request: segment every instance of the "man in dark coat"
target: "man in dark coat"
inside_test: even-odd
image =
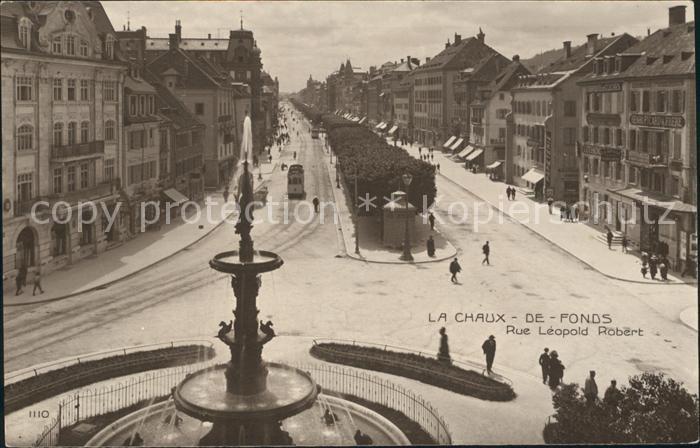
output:
[[[649,272],[653,281],[654,280],[658,271],[658,258],[654,253],[649,260]]]
[[[452,275],[451,280],[454,284],[458,282],[456,275],[461,271],[461,267],[459,263],[457,258],[453,258],[455,259],[450,263],[450,267],[449,268]]]
[[[489,259],[490,249],[489,243],[487,240],[486,242],[482,247],[482,251],[484,255],[484,260],[482,260],[482,264],[487,263],[485,264],[490,265]]]
[[[486,359],[486,365],[488,373],[492,373],[492,368],[496,350],[496,343],[494,335],[490,335],[488,339],[482,344],[482,349],[485,355]]]
[[[440,342],[438,356],[437,354],[438,361],[448,364],[451,364],[451,358],[449,352],[448,337],[446,334],[446,330],[444,326],[439,330],[440,338]]]
[[[562,380],[565,367],[558,358],[558,354],[556,351],[552,351],[550,356],[549,375],[549,385],[552,390],[556,390]]]
[[[431,212],[428,217],[429,222],[431,230],[431,231],[434,230],[435,224],[435,217],[433,213]]]
[[[317,213],[319,212],[319,205],[320,203],[318,198],[316,197],[314,197],[312,201],[314,208],[314,212]]]
[[[549,349],[544,347],[544,352],[540,355],[539,360],[539,364],[541,367],[542,372],[543,384],[546,384],[549,374],[549,368],[550,362]]]
[[[612,379],[609,387],[605,391],[603,400],[604,404],[613,407],[617,407],[622,397],[622,394],[616,386],[616,380]]]
[[[433,238],[431,234],[426,243],[428,256],[433,257],[435,256],[435,243]]]
[[[607,231],[606,237],[609,250],[610,249],[612,249],[612,245],[613,235],[612,231],[609,228]]]

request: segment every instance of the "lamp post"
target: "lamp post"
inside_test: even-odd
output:
[[[355,238],[355,254],[360,255],[359,242],[359,233],[360,229],[359,228],[360,224],[359,217],[359,210],[357,202],[358,202],[358,169],[356,165],[355,170],[354,188],[355,206],[355,210],[357,222]]]
[[[407,173],[402,176],[403,182],[405,186],[405,198],[406,214],[405,231],[403,248],[403,252],[399,260],[406,261],[414,261],[410,250],[409,218],[410,216],[409,210],[408,193],[410,185],[412,181],[412,174]]]

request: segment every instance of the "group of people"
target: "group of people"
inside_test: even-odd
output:
[[[548,348],[544,348],[544,352],[539,356],[539,364],[541,367],[543,384],[548,384],[552,390],[556,390],[562,381],[565,367],[559,359],[557,351],[554,350],[550,353]]]
[[[23,289],[26,285],[28,273],[28,269],[26,265],[22,265],[19,270],[17,275],[15,279],[16,285],[16,291],[15,295],[17,296],[23,294]],[[34,274],[33,283],[33,291],[32,295],[35,296],[38,288],[40,295],[44,293],[41,283],[41,274],[39,269],[37,269]]]
[[[509,200],[514,201],[516,196],[516,190],[514,186],[508,185],[506,189],[506,193],[508,201]]]
[[[585,381],[583,391],[584,397],[588,405],[594,405],[599,401],[598,394],[598,387],[595,380],[596,372],[592,369]],[[610,385],[606,390],[603,397],[603,403],[606,405],[616,407],[620,402],[622,398],[622,392],[617,387],[616,379],[612,379]]]
[[[373,444],[373,440],[368,434],[364,433],[358,428],[355,433],[353,438],[357,446],[367,446]],[[339,419],[338,415],[331,411],[329,407],[327,407],[324,412],[322,419],[326,426],[335,426]]]
[[[482,343],[482,350],[485,356],[486,364],[486,372],[489,374],[493,373],[492,369],[495,357],[496,349],[495,335],[491,335]],[[448,337],[446,333],[446,328],[444,327],[439,329],[440,339],[439,348],[437,356],[438,361],[444,364],[451,364],[452,361],[449,350]]]
[[[645,279],[648,272],[652,280],[656,279],[657,274],[659,274],[662,281],[668,281],[669,262],[668,258],[664,255],[651,254],[651,258],[647,252],[642,252],[641,257],[642,264],[641,273]]]
[[[462,269],[459,263],[458,258],[455,257],[450,264],[449,270],[452,275],[450,280],[454,283],[459,283],[457,275]],[[490,245],[488,240],[482,247],[482,252],[484,256],[482,260],[482,264],[490,265],[490,258],[489,260],[490,252]]]

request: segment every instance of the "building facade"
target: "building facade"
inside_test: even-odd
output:
[[[1,44],[2,65],[3,277],[9,286],[21,266],[27,267],[30,275],[40,269],[45,273],[106,250],[109,240],[104,210],[114,208],[118,200],[117,182],[123,123],[122,114],[122,96],[126,67],[119,59],[114,30],[100,4],[95,2],[13,2],[0,5],[3,32]],[[96,207],[79,207],[80,202],[93,201]]]

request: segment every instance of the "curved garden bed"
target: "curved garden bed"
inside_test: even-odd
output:
[[[82,362],[27,378],[4,387],[5,405],[5,412],[12,412],[32,404],[62,393],[97,382],[112,378],[150,370],[189,364],[213,358],[216,353],[211,346],[197,345],[180,346],[163,348],[155,350],[137,352],[89,361]]]
[[[497,381],[474,371],[466,370],[456,366],[443,364],[434,359],[411,353],[403,353],[371,347],[336,343],[318,343],[313,345],[310,351],[312,356],[325,361],[402,376],[468,396],[491,401],[509,401],[514,399],[516,395],[511,386]]]

